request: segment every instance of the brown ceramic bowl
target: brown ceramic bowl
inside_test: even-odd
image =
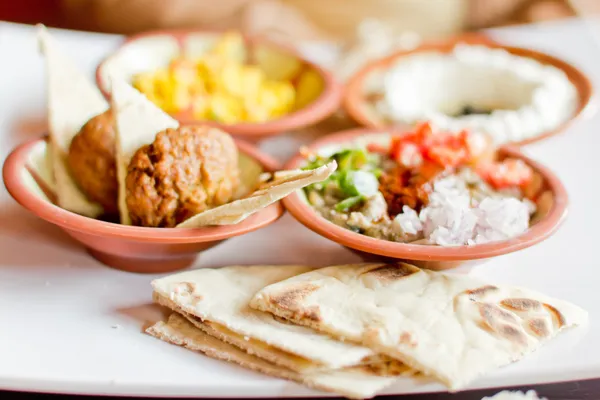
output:
[[[567,215],[568,196],[564,187],[560,181],[549,169],[525,156],[513,147],[504,147],[499,150],[500,159],[508,156],[521,159],[534,169],[540,179],[542,195],[538,204],[539,213],[532,220],[532,225],[524,234],[509,240],[469,246],[448,247],[400,243],[372,238],[349,230],[334,224],[317,214],[308,203],[302,191],[297,191],[283,200],[285,208],[301,223],[317,233],[346,247],[366,254],[365,259],[371,259],[375,257],[408,260],[424,268],[439,270],[454,268],[460,265],[477,263],[489,258],[517,251],[539,243],[555,233]],[[307,149],[315,151],[326,146],[333,146],[351,142],[359,138],[367,142],[388,132],[362,128],[345,131],[329,135],[312,143]],[[297,168],[302,166],[306,159],[299,153],[287,163],[285,168]],[[403,134],[399,131],[392,136]]]
[[[242,235],[264,227],[276,221],[283,213],[283,206],[278,203],[273,204],[235,225],[199,228],[148,228],[122,225],[89,218],[67,211],[52,203],[52,193],[44,163],[46,159],[46,138],[39,138],[25,143],[15,148],[5,161],[3,168],[3,178],[7,190],[18,203],[39,217],[58,226],[76,240],[82,243],[91,255],[101,262],[111,267],[132,272],[155,273],[166,272],[182,269],[193,263],[199,253],[212,247],[231,237]],[[261,153],[253,145],[240,141],[236,141],[240,153],[257,163],[265,171],[273,171],[279,168],[278,163],[268,156]]]
[[[342,91],[341,86],[330,73],[317,65],[303,58],[293,50],[258,38],[245,37],[248,61],[291,80],[295,85],[298,93],[310,100],[294,111],[278,119],[261,123],[223,124],[194,118],[190,109],[173,115],[182,125],[199,124],[209,124],[220,128],[236,136],[251,141],[255,141],[287,131],[292,131],[315,123],[327,117],[336,111],[341,103]],[[214,31],[184,30],[163,30],[143,33],[127,38],[120,48],[97,67],[96,76],[98,87],[108,99],[110,93],[109,74],[130,81],[133,74],[165,66],[176,54],[187,54],[193,57],[205,51],[222,33]],[[310,85],[300,83],[306,76],[312,76],[317,83]]]
[[[416,53],[435,52],[450,53],[458,43],[463,43],[477,45],[484,45],[491,48],[503,49],[514,55],[533,59],[543,64],[553,66],[563,71],[576,88],[578,95],[578,105],[571,119],[555,129],[517,142],[509,143],[513,145],[524,145],[542,140],[563,131],[577,118],[581,116],[590,103],[593,93],[593,87],[586,75],[574,66],[560,59],[544,53],[529,49],[502,45],[481,34],[463,36],[443,41],[427,43],[413,50],[399,52],[384,58],[369,63],[352,77],[347,83],[343,106],[347,114],[360,125],[375,129],[380,129],[391,126],[394,122],[388,121],[374,110],[373,104],[379,96],[375,93],[371,93],[366,89],[400,58]]]

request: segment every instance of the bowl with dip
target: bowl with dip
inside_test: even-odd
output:
[[[463,129],[477,130],[488,135],[499,145],[507,143],[521,145],[541,140],[561,131],[587,110],[592,98],[592,86],[587,76],[574,66],[556,57],[529,49],[502,45],[491,41],[487,43],[452,40],[426,44],[410,51],[399,52],[385,58],[371,62],[349,80],[344,101],[345,111],[359,124],[372,128],[383,128],[399,124],[413,124],[423,121],[429,121],[442,129],[458,130]]]

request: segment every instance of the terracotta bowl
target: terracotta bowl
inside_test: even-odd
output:
[[[489,258],[517,251],[534,245],[546,239],[555,233],[566,217],[567,213],[568,196],[562,183],[549,169],[525,156],[514,147],[504,147],[499,150],[501,158],[508,156],[522,160],[534,169],[539,182],[540,192],[544,195],[539,196],[538,207],[539,212],[533,217],[531,227],[523,234],[510,240],[469,246],[442,247],[429,245],[407,244],[377,239],[353,232],[330,222],[316,213],[308,203],[303,191],[297,191],[283,200],[285,208],[301,223],[318,234],[356,251],[364,253],[367,260],[383,258],[408,260],[421,267],[438,270],[451,269],[462,265],[479,263]],[[335,133],[313,142],[307,149],[314,151],[331,146],[337,146],[359,140],[367,143],[378,140],[382,137],[392,137],[401,133],[387,135],[388,132],[362,128]],[[287,163],[285,168],[299,168],[306,162],[303,156],[298,154]]]
[[[186,268],[195,261],[198,254],[232,237],[242,235],[264,227],[276,221],[284,212],[282,205],[278,203],[270,205],[237,225],[199,228],[151,228],[127,226],[81,216],[58,207],[53,202],[52,182],[46,167],[46,138],[40,138],[25,143],[15,148],[7,158],[3,167],[3,178],[7,190],[18,203],[39,217],[58,226],[77,241],[83,244],[91,255],[104,264],[122,270],[145,273],[162,273]],[[253,145],[240,141],[236,141],[241,156],[253,161],[260,171],[273,171],[279,169],[278,163],[267,155],[261,154]]]
[[[403,57],[416,53],[435,52],[450,53],[458,43],[477,45],[484,45],[491,48],[503,49],[514,55],[533,59],[543,64],[553,66],[563,71],[576,88],[578,95],[578,103],[575,111],[571,119],[555,129],[517,142],[509,143],[513,145],[523,145],[539,141],[565,130],[574,120],[582,115],[592,100],[593,87],[586,75],[574,66],[560,59],[544,53],[529,49],[502,45],[483,35],[479,34],[462,36],[444,41],[427,43],[413,50],[399,52],[378,60],[369,63],[358,72],[348,81],[343,101],[344,110],[359,125],[375,129],[383,129],[394,124],[378,113],[373,105],[379,96],[369,89],[394,63]]]
[[[194,118],[190,110],[172,115],[182,124],[187,125],[200,123],[213,125],[241,138],[251,141],[255,141],[287,131],[292,131],[315,123],[329,116],[337,110],[341,102],[342,93],[341,86],[330,73],[313,63],[303,58],[293,50],[258,38],[245,37],[248,61],[259,66],[265,71],[269,71],[293,82],[299,96],[308,99],[296,110],[278,119],[262,123],[223,124]],[[130,81],[134,74],[166,66],[173,57],[182,54],[194,57],[203,54],[223,32],[189,30],[163,30],[144,33],[127,38],[118,50],[99,64],[96,73],[97,84],[106,97],[110,96],[109,74]],[[313,85],[304,84],[312,79]]]

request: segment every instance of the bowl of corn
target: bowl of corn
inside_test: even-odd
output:
[[[223,129],[236,136],[252,140],[257,140],[283,132],[296,130],[315,123],[329,116],[338,109],[341,99],[341,87],[330,73],[286,47],[261,39],[248,37],[234,31],[220,32],[189,30],[169,30],[148,32],[130,37],[112,54],[99,64],[96,73],[97,84],[106,97],[110,97],[110,79],[125,79],[157,105],[184,124],[209,124]]]

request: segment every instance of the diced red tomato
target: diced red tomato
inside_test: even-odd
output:
[[[433,135],[433,130],[430,123],[429,122],[425,122],[416,126],[414,133],[416,141],[422,144],[426,144],[427,140],[431,138]]]
[[[482,146],[481,140],[473,140],[473,136],[466,129],[458,133],[448,132],[434,132],[430,123],[426,122],[416,126],[413,131],[407,132],[395,138],[392,142],[389,153],[390,157],[405,166],[417,165],[424,159],[436,163],[445,168],[455,168],[462,164],[467,163],[476,158],[483,152],[482,147],[486,147],[484,142]]]
[[[465,147],[455,147],[439,145],[427,149],[426,154],[426,158],[446,168],[453,168],[458,166],[466,161],[468,157],[468,153]]]
[[[491,185],[496,188],[499,189],[511,187],[522,187],[527,185],[533,177],[533,170],[521,160],[515,159],[506,159],[501,162],[496,162],[482,163],[478,166],[477,171],[480,176]]]

